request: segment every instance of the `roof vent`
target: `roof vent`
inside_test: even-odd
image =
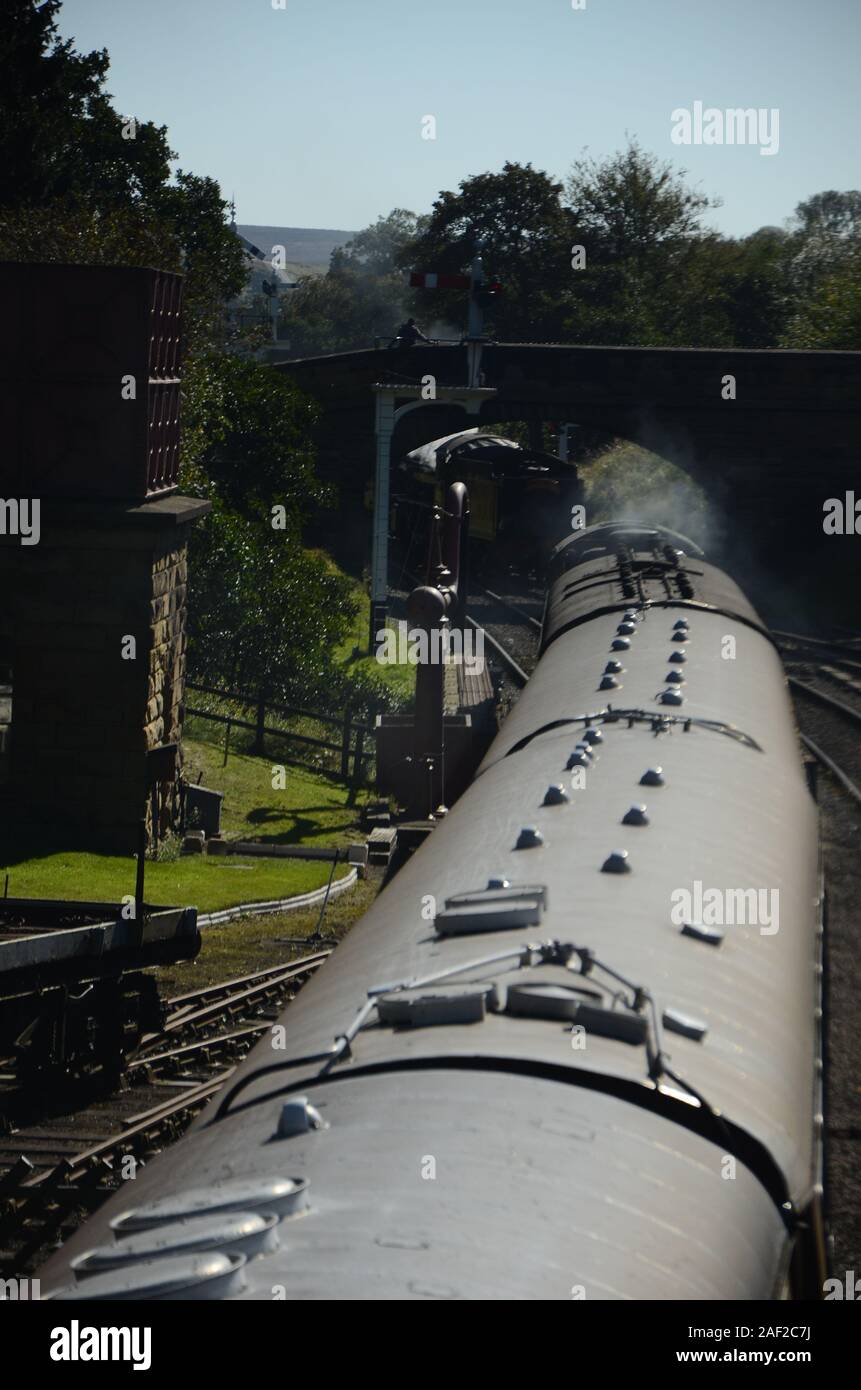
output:
[[[659,766],[647,769],[640,778],[640,785],[651,786],[663,786],[665,782],[662,768]]]
[[[644,1016],[637,1013],[608,1009],[587,1004],[580,1004],[575,1017],[575,1026],[582,1025],[588,1033],[621,1041],[634,1045],[644,1044],[648,1036],[648,1022]]]
[[[591,753],[584,748],[578,747],[570,754],[566,763],[566,770],[571,770],[576,767],[588,767],[591,762]]]
[[[669,1031],[682,1035],[696,1041],[702,1041],[707,1032],[707,1025],[702,1022],[673,1009],[668,1008],[663,1011],[662,1019],[664,1027]]]
[[[641,804],[631,806],[622,819],[622,824],[637,826],[643,826],[649,824],[649,819],[646,813],[647,809],[645,805]]]
[[[659,702],[665,705],[679,706],[683,704],[684,700],[683,694],[677,689],[669,687],[660,692]]]
[[[603,675],[600,681],[598,689],[600,690],[615,689],[620,688],[620,683],[613,675]]]
[[[598,992],[587,989],[575,989],[567,985],[538,982],[509,985],[507,992],[506,1012],[513,1015],[535,1017],[550,1020],[573,1021],[584,1001],[584,994],[600,1005],[603,996]]]
[[[380,1022],[389,1026],[405,1026],[416,1027],[467,1024],[483,1021],[488,1009],[499,1009],[499,999],[495,985],[480,987],[472,986],[452,987],[443,992],[432,994],[412,994],[405,992],[377,999],[377,1011]]]
[[[602,872],[608,873],[619,874],[627,873],[631,871],[631,867],[628,861],[628,850],[616,850],[611,852],[602,865]]]
[[[622,663],[616,659],[611,659],[606,664],[604,670],[604,674],[617,674],[622,673],[624,669]]]
[[[479,891],[446,899],[445,908],[435,916],[434,925],[438,934],[444,936],[465,935],[537,925],[541,920],[546,903],[546,890],[540,886],[518,886],[505,889]]]
[[[587,728],[584,733],[584,740],[587,744],[594,745],[602,743],[604,739],[603,732],[599,729],[591,728]]]
[[[625,637],[615,637],[611,643],[611,650],[616,651],[628,651],[630,648],[630,640]]]
[[[616,631],[619,636],[629,636],[634,633],[636,625],[633,621],[623,621],[618,624]]]
[[[687,628],[679,629],[673,632],[671,640],[678,643],[686,642],[689,638],[689,632]]]
[[[680,930],[682,934],[715,946],[720,946],[724,938],[724,933],[721,929],[698,923],[685,923]]]
[[[544,796],[542,804],[546,806],[553,806],[565,803],[570,802],[570,796],[562,784],[551,784],[547,789]]]
[[[129,1301],[158,1299],[185,1300],[224,1299],[241,1292],[245,1285],[243,1270],[246,1262],[245,1254],[217,1252],[146,1261],[85,1279],[48,1297],[56,1301],[125,1300]]]
[[[682,673],[676,670],[671,670],[666,677],[666,681],[671,684],[679,684],[684,683],[685,677]]]
[[[525,826],[521,828],[517,841],[514,849],[521,850],[544,845],[543,837],[537,827],[531,826]]]
[[[282,1105],[277,1131],[277,1137],[286,1138],[309,1132],[329,1128],[317,1109],[309,1103],[307,1096],[292,1097]]]
[[[280,1247],[277,1233],[278,1217],[272,1213],[238,1212],[215,1216],[206,1216],[154,1227],[84,1253],[71,1261],[71,1266],[77,1278],[84,1279],[122,1267],[163,1258],[220,1252],[240,1253],[249,1258],[261,1253],[268,1253]]]
[[[273,1213],[283,1217],[304,1209],[307,1205],[308,1180],[301,1178],[271,1177],[252,1180],[241,1179],[215,1183],[205,1187],[185,1190],[122,1214],[111,1221],[111,1227],[118,1236],[206,1214],[257,1211]]]

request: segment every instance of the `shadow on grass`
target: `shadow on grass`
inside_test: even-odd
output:
[[[320,822],[305,815],[296,814],[290,829],[271,834],[259,833],[255,837],[259,842],[285,845],[299,843],[321,836],[328,836],[357,828],[353,820],[337,824]],[[282,822],[290,812],[266,807],[260,807],[249,812],[245,818],[250,826],[263,826],[272,821]],[[338,809],[324,806],[303,808],[304,811],[323,811]]]

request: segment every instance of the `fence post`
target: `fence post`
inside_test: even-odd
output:
[[[356,733],[356,741],[353,780],[355,786],[359,784],[361,776],[364,734],[364,730],[362,726],[358,726]]]
[[[265,692],[261,691],[258,700],[256,718],[256,730],[252,752],[257,755],[263,755],[265,751],[264,742],[265,712],[266,714],[266,699]]]
[[[349,775],[349,764],[351,737],[351,708],[348,704],[344,712],[342,734],[341,763],[341,777],[346,780]]]

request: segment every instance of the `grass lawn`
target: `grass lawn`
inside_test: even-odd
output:
[[[196,738],[185,738],[185,777],[194,784],[202,772],[202,785],[225,792],[221,823],[222,833],[229,839],[245,839],[280,844],[303,844],[313,846],[341,845],[362,839],[357,804],[367,798],[365,790],[357,793],[339,780],[308,768],[283,763],[274,739],[269,757],[230,752],[225,766],[222,745]],[[286,788],[273,790],[272,768],[284,765]],[[200,732],[204,721],[196,720],[195,733]]]
[[[327,863],[225,856],[185,856],[170,862],[146,862],[145,897],[152,904],[168,906],[195,906],[205,912],[246,902],[284,898],[312,890],[327,883],[331,866]],[[95,854],[75,851],[36,851],[28,855],[24,847],[16,855],[4,850],[5,863],[0,858],[0,880],[8,874],[8,896],[119,902],[124,895],[134,894],[136,865],[133,857]],[[339,864],[335,877],[340,877],[349,869]]]
[[[224,768],[222,747],[197,739],[185,740],[186,774],[194,782],[202,772],[202,784],[225,792],[221,825],[226,838],[319,846],[339,846],[363,840],[354,790],[321,772],[287,765],[285,790],[272,790],[272,769],[278,757],[257,757],[232,751]],[[172,859],[146,861],[145,891],[148,902],[163,905],[193,905],[205,912],[242,903],[284,898],[313,890],[327,883],[331,865],[325,862],[219,855],[185,855]],[[8,896],[116,902],[134,892],[136,867],[133,856],[90,853],[62,846],[39,844],[30,838],[0,849],[0,894],[9,873]],[[346,866],[338,865],[336,879],[348,871]]]
[[[411,708],[415,694],[416,667],[408,664],[381,663],[367,653],[370,613],[370,599],[365,587],[357,582],[354,591],[358,604],[358,611],[349,631],[342,642],[335,649],[335,660],[344,667],[347,673],[360,672],[388,686],[398,698],[399,706],[405,710]],[[386,626],[396,630],[395,620],[391,618],[386,620]],[[357,647],[362,654],[357,657],[352,654]]]

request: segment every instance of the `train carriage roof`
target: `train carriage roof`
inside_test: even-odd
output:
[[[433,440],[414,449],[405,455],[400,464],[400,468],[415,475],[430,476],[439,475],[446,466],[454,462],[468,464],[472,469],[485,467],[493,472],[496,465],[502,465],[504,470],[519,475],[537,470],[558,472],[560,469],[575,475],[574,467],[549,454],[524,448],[515,441],[502,436],[483,433],[476,427]]]

